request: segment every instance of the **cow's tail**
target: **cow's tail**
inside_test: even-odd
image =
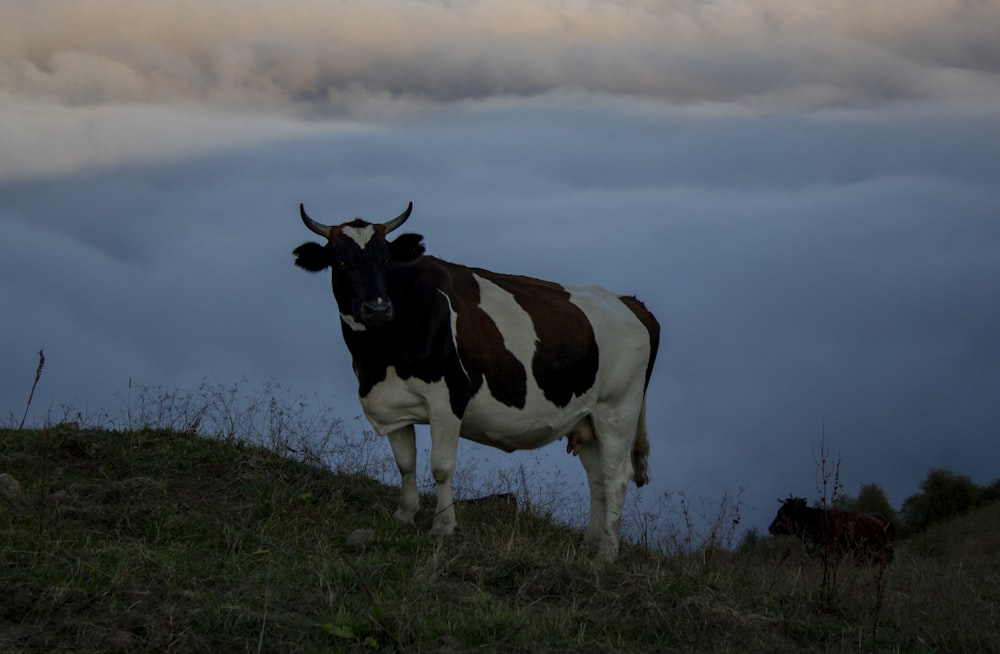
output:
[[[659,346],[660,336],[660,326],[657,320],[641,301],[634,296],[621,296],[621,300],[636,317],[648,332],[650,348],[645,373],[642,403],[632,450],[633,480],[637,487],[641,487],[648,482],[648,473],[647,462],[649,450],[649,444],[646,423],[646,392]]]
[[[646,484],[649,479],[647,462],[649,450],[649,444],[646,423],[646,399],[644,394],[638,420],[635,438],[633,442],[631,457],[633,470],[633,480],[636,486],[640,487]]]

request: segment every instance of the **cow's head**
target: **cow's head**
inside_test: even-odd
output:
[[[342,320],[355,332],[387,324],[394,316],[394,309],[388,293],[388,274],[394,264],[411,262],[423,254],[422,236],[415,234],[405,234],[390,242],[385,237],[405,222],[413,208],[411,202],[405,211],[398,216],[384,223],[369,223],[359,218],[340,225],[326,226],[311,219],[300,204],[300,213],[303,223],[313,232],[327,239],[325,246],[314,242],[304,243],[293,251],[297,266],[313,272],[318,272],[329,267],[332,271],[332,288]]]
[[[780,535],[784,534],[791,535],[797,534],[801,528],[800,522],[807,511],[807,506],[805,498],[796,498],[790,497],[784,500],[778,500],[781,505],[774,519],[768,528],[768,532],[774,535]]]

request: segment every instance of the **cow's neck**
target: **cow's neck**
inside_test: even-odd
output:
[[[372,387],[386,377],[388,365],[393,365],[393,336],[397,330],[394,323],[360,331],[354,329],[342,320],[342,329],[345,343],[351,355],[354,371],[359,383],[359,394],[364,397]]]

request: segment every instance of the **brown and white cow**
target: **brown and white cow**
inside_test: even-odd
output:
[[[315,272],[331,267],[333,294],[340,313],[343,336],[352,357],[362,408],[377,432],[387,436],[401,475],[401,492],[394,518],[400,524],[412,523],[418,507],[414,424],[430,424],[431,470],[439,491],[431,533],[444,536],[456,527],[451,485],[459,437],[508,451],[538,448],[566,435],[577,449],[588,478],[591,506],[586,540],[604,560],[617,557],[621,514],[629,478],[639,487],[647,481],[648,442],[645,421],[645,393],[658,348],[659,326],[652,314],[634,297],[622,297],[596,286],[578,287],[462,266],[425,255],[421,235],[403,234],[390,242],[385,237],[408,219],[413,205],[389,222],[372,224],[361,219],[329,227],[311,219],[300,204],[300,216],[307,227],[327,242],[306,243],[295,249],[296,265]]]
[[[774,535],[788,535],[797,536],[812,549],[837,555],[850,553],[860,562],[887,564],[893,559],[893,548],[894,528],[888,517],[880,513],[857,513],[834,509],[824,509],[809,507],[804,498],[790,498],[778,501],[782,504],[767,531]]]

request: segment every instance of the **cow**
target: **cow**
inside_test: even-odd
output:
[[[370,223],[360,218],[330,227],[312,219],[300,203],[300,218],[308,229],[325,239],[325,243],[307,242],[293,250],[296,265],[310,272],[332,269],[332,288],[344,340],[352,358],[362,409],[376,431],[387,437],[402,479],[398,505],[393,516],[398,525],[412,524],[417,510],[415,424],[430,424],[430,467],[438,492],[431,533],[443,537],[457,527],[451,486],[459,437],[507,451],[537,449],[566,435],[586,470],[590,496],[590,517],[584,540],[602,560],[614,560],[618,555],[621,514],[629,479],[639,486],[647,482],[648,437],[645,420],[646,391],[659,345],[659,323],[634,296],[620,296],[597,286],[565,286],[548,281],[461,266],[426,254],[421,234],[403,234],[388,241],[387,237],[411,216],[412,201],[403,213],[384,223]]]
[[[893,559],[894,527],[888,517],[880,513],[857,513],[834,509],[824,509],[808,507],[804,498],[790,497],[784,500],[778,500],[781,505],[768,530],[772,535],[790,535],[799,537],[810,549],[839,557],[846,553],[852,554],[859,562],[886,565]]]

